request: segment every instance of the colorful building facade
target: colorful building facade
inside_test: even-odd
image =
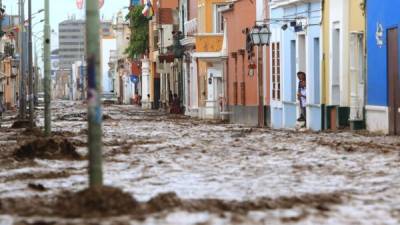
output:
[[[184,93],[183,104],[185,111],[185,115],[194,117],[198,117],[199,113],[198,88],[197,65],[197,60],[192,56],[195,52],[196,46],[196,41],[195,36],[198,31],[198,22],[197,18],[198,10],[198,0],[180,0],[180,30],[184,36],[180,41],[180,42],[184,49],[182,71],[183,69],[183,85]]]
[[[399,53],[399,27],[400,15],[398,12],[400,5],[400,1],[390,1],[368,0],[366,9],[367,21],[367,46],[368,50],[367,63],[367,83],[367,94],[366,117],[367,128],[369,131],[400,135],[400,102]]]
[[[258,89],[257,68],[250,73],[251,68],[248,67],[252,62],[257,63],[257,59],[258,55],[254,54],[254,50],[257,54],[257,48],[249,49],[248,42],[248,33],[255,24],[256,18],[256,2],[242,0],[229,4],[223,15],[226,20],[227,48],[228,56],[226,74],[226,90],[227,96],[226,101],[228,110],[230,115],[229,122],[255,126],[258,125]],[[244,17],[240,15],[248,15]]]
[[[224,79],[225,62],[227,58],[227,53],[224,49],[224,22],[221,9],[223,9],[227,4],[227,0],[198,0],[197,24],[198,30],[195,36],[195,43],[196,49],[192,56],[196,59],[197,63],[198,116],[204,119],[217,119],[221,118],[221,109],[219,101],[223,101],[226,98],[224,89],[226,85]]]
[[[296,128],[296,119],[300,116],[299,104],[297,96],[298,86],[297,72],[301,71],[306,73],[307,119],[307,128],[314,130],[322,130],[321,97],[321,61],[322,57],[321,36],[321,20],[322,16],[321,1],[311,1],[307,2],[299,1],[278,1],[271,1],[271,28],[272,34],[270,46],[271,74],[271,126],[274,128]]]
[[[324,36],[323,57],[323,77],[321,86],[323,89],[322,96],[322,100],[325,106],[323,109],[323,127],[329,129],[336,129],[340,127],[346,127],[350,126],[354,129],[362,129],[364,126],[365,84],[365,31],[364,0],[354,0],[354,1],[340,0],[336,1],[326,0],[323,6],[323,24]]]

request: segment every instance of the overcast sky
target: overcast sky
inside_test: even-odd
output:
[[[76,0],[50,0],[50,12],[51,28],[58,32],[58,25],[61,21],[65,20],[70,16],[75,15],[77,19],[83,18],[84,10],[79,10],[76,4]],[[101,9],[100,15],[105,19],[112,19],[118,11],[129,5],[130,0],[105,0],[104,6]],[[6,13],[13,15],[18,14],[18,6],[17,4],[19,0],[3,0],[3,3],[6,7]],[[32,0],[32,13],[36,12],[39,10],[44,8],[44,0]],[[58,40],[57,33],[53,33],[52,38],[52,49],[56,48],[58,45]],[[44,18],[44,14],[42,13],[35,16],[33,23],[34,24]],[[34,28],[34,33],[39,32],[44,29],[42,24],[37,24]],[[25,14],[27,17],[27,10],[28,0],[25,0]]]
[[[76,4],[76,0],[49,0],[50,4],[50,17],[51,29],[55,31],[51,37],[51,46],[52,50],[58,48],[58,24],[62,21],[66,20],[69,17],[75,15],[77,19],[83,19],[84,15],[84,10],[79,10]],[[113,18],[119,10],[124,10],[125,14],[127,13],[127,9],[123,9],[129,5],[130,0],[105,0],[104,5],[101,9],[100,14],[102,18],[109,20]],[[18,15],[18,4],[19,0],[2,0],[3,5],[6,7],[6,13],[10,15]],[[44,8],[44,0],[32,0],[32,14]],[[43,41],[34,39],[32,40],[37,42],[38,59],[39,67],[43,68],[42,53],[42,45]],[[43,23],[39,23],[33,27],[33,34],[38,33],[39,37],[44,33],[39,33],[43,30]],[[44,18],[44,13],[41,13],[33,17],[35,17],[32,24],[34,24],[38,22]],[[25,15],[27,19],[28,12],[28,0],[25,0]]]

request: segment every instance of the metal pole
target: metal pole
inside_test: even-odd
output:
[[[264,127],[264,106],[263,87],[263,70],[262,66],[263,50],[263,46],[261,45],[259,46],[258,47],[258,82],[259,100],[258,111],[259,123],[259,127]]]
[[[24,45],[25,47],[24,40],[24,31],[25,26],[24,21],[25,21],[24,8],[24,0],[19,0],[20,14],[20,66],[20,92],[19,99],[20,103],[19,114],[20,119],[24,120],[26,116],[26,96],[25,91],[26,93],[25,76],[25,60]]]
[[[88,130],[89,164],[89,181],[90,187],[103,186],[102,161],[102,114],[100,100],[100,87],[101,83],[100,64],[100,39],[99,41],[100,33],[100,24],[98,4],[98,0],[86,0],[86,30],[87,58],[88,92]]]
[[[35,80],[34,85],[34,96],[37,97],[38,97],[38,87],[40,78],[39,77],[39,73],[37,55],[37,47],[36,45],[37,39],[34,44],[34,45],[33,49],[35,50],[34,53],[35,57],[34,58],[34,78],[35,76],[34,82]]]
[[[28,51],[28,61],[29,65],[28,67],[29,73],[28,71],[29,79],[28,77],[29,91],[29,124],[30,128],[34,128],[34,116],[33,87],[33,74],[32,45],[32,0],[28,0]]]
[[[45,135],[48,136],[51,134],[51,111],[50,107],[51,97],[51,88],[50,90],[51,82],[51,75],[50,54],[50,25],[49,4],[49,0],[45,0],[45,13],[44,34],[44,76],[45,108],[45,112],[44,110],[45,118]]]

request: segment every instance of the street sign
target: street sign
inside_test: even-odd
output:
[[[132,83],[137,84],[139,81],[138,76],[134,75],[131,75],[130,78]]]
[[[141,0],[130,0],[130,6],[137,6],[141,4],[140,1]]]

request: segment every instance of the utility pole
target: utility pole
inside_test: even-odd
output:
[[[38,58],[36,46],[36,41],[35,41],[33,49],[35,50],[34,53],[35,57],[34,58],[34,66],[35,64],[34,69],[35,67],[34,72],[34,78],[35,76],[34,81],[35,81],[34,84],[34,96],[38,97],[38,92],[40,79],[39,74],[38,63],[37,56]]]
[[[24,49],[25,45],[24,36],[25,27],[24,20],[25,22],[24,7],[24,0],[19,0],[20,18],[20,29],[19,33],[20,35],[19,40],[20,38],[20,47],[19,45],[20,51],[20,92],[19,99],[20,103],[19,114],[20,119],[23,120],[26,118],[26,98],[25,71],[25,56]]]
[[[28,64],[29,64],[28,68],[29,72],[28,71],[29,78],[28,76],[29,92],[29,127],[32,129],[34,126],[34,108],[33,81],[33,64],[32,55],[33,57],[32,50],[32,4],[32,0],[28,0],[28,51]]]
[[[51,88],[50,90],[51,82],[51,76],[50,53],[50,21],[49,4],[49,0],[44,0],[45,2],[45,12],[44,35],[44,77],[45,107],[45,113],[44,111],[45,117],[45,134],[46,136],[50,136],[51,132],[51,111],[50,107],[51,97]]]
[[[88,136],[89,158],[89,181],[90,187],[97,187],[103,185],[102,162],[102,114],[100,100],[100,87],[101,83],[100,64],[100,38],[100,27],[99,8],[98,0],[86,0],[86,30],[87,58],[88,92]]]

